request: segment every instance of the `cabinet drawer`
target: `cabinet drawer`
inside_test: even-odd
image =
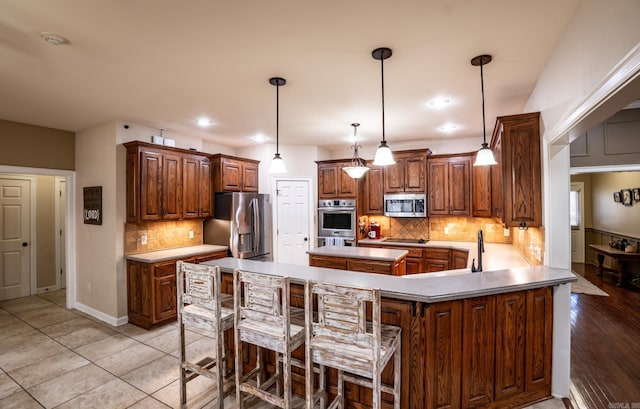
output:
[[[347,261],[345,258],[310,255],[309,264],[311,266],[329,268],[339,269],[343,270],[347,269]]]
[[[213,260],[227,257],[227,252],[226,250],[224,251],[220,251],[218,252],[201,255],[195,257],[195,263],[198,264]]]
[[[425,249],[425,258],[434,259],[448,260],[449,259],[450,251],[449,249],[441,249],[427,248],[429,249]]]
[[[347,269],[353,271],[366,272],[384,274],[393,274],[393,263],[389,262],[366,260],[361,260],[347,259]]]

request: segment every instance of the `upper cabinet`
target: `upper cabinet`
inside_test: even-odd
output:
[[[258,167],[259,161],[241,158],[221,154],[211,155],[213,174],[213,186],[214,192],[258,192]]]
[[[210,165],[207,155],[181,149],[156,145],[138,141],[134,141],[123,144],[127,150],[127,189],[127,222],[137,223],[149,221],[170,220],[189,218],[203,218],[210,217],[212,213],[212,206],[210,190]]]
[[[350,161],[346,160],[331,160],[327,161],[318,161],[318,199],[349,198],[355,199],[357,195],[358,185],[357,180],[350,177],[342,168],[349,165]]]
[[[471,178],[472,158],[470,154],[463,154],[461,155],[442,155],[429,157],[427,161],[429,189],[428,202],[428,216],[471,216]]]
[[[384,215],[383,186],[383,179],[384,167],[375,166],[369,161],[366,162],[370,169],[365,174],[362,178],[364,180],[361,184],[361,192],[358,196],[359,213],[367,215]]]
[[[540,148],[539,113],[529,113],[517,115],[498,117],[493,133],[491,145],[498,165],[492,166],[491,179],[492,215],[502,221],[506,227],[516,227],[520,226],[537,227],[542,225],[541,161]]]
[[[492,166],[472,166],[472,186],[471,190],[472,198],[472,216],[477,217],[492,217],[492,185],[491,181],[492,173]],[[475,160],[475,156],[472,156],[472,161]]]
[[[384,178],[384,193],[402,193],[406,192],[417,193],[426,193],[426,164],[427,156],[431,154],[430,149],[424,149],[420,150],[400,151],[392,152],[396,163],[385,167],[383,172]]]

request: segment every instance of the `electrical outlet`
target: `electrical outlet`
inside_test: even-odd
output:
[[[191,230],[189,232],[189,239],[194,239],[194,232],[195,231]]]
[[[444,234],[447,235],[449,234],[449,227],[447,226],[445,227],[444,228]]]
[[[141,245],[147,245],[147,234],[146,232],[141,235]]]
[[[510,236],[510,232],[509,228],[504,228],[503,231],[503,235],[504,237],[508,237]]]

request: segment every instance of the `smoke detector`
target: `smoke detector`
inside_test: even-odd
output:
[[[50,44],[55,45],[61,45],[67,43],[68,43],[67,39],[65,38],[61,35],[56,33],[50,32],[41,32],[40,35],[43,40]]]

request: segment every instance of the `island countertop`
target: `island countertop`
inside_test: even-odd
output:
[[[576,281],[576,277],[569,269],[553,268],[545,266],[533,266],[481,272],[477,273],[462,273],[456,270],[455,274],[432,276],[426,275],[420,278],[409,278],[378,274],[374,274],[307,266],[229,258],[207,261],[203,264],[220,267],[223,272],[229,273],[236,269],[278,276],[287,276],[295,283],[302,283],[306,280],[314,280],[358,287],[380,288],[383,296],[395,299],[432,303],[539,288],[563,284]]]
[[[374,248],[360,247],[338,246],[324,246],[308,250],[307,253],[313,255],[351,258],[371,260],[391,261],[394,262],[409,254],[407,250]]]

